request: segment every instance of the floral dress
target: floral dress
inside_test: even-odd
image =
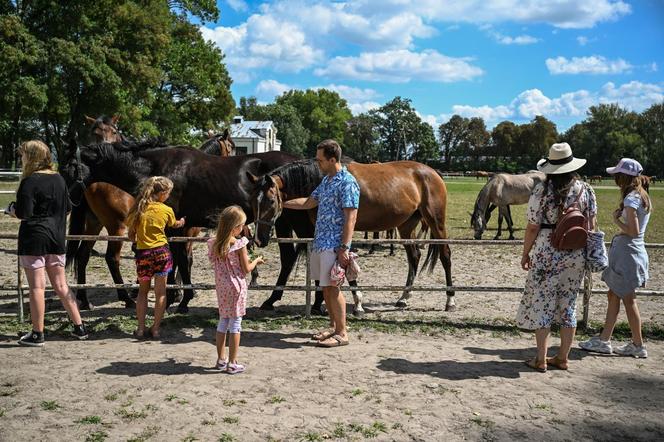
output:
[[[247,289],[246,275],[242,269],[240,262],[239,251],[248,244],[248,238],[242,237],[230,246],[226,259],[222,259],[215,255],[213,251],[214,237],[208,241],[208,257],[214,268],[216,289],[220,318],[235,318],[244,316],[246,313]]]
[[[519,327],[531,330],[550,327],[553,322],[559,323],[562,327],[576,327],[576,300],[585,270],[585,258],[584,249],[570,251],[553,249],[550,238],[553,229],[541,228],[530,253],[531,267],[528,273],[524,291],[517,314],[516,320]],[[558,216],[552,184],[544,181],[536,186],[529,200],[527,214],[528,224],[552,224],[557,222]],[[564,204],[565,209],[574,202],[579,194],[578,206],[584,214],[597,215],[597,206],[594,191],[589,185],[578,180],[571,187]],[[543,197],[544,187],[548,185],[548,190]]]

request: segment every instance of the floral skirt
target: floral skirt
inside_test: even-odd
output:
[[[135,256],[138,279],[141,281],[149,281],[155,276],[165,276],[172,271],[173,265],[172,255],[168,245],[166,245],[148,249],[137,249],[135,252]]]

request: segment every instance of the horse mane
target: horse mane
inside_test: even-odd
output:
[[[142,140],[135,141],[133,140],[125,140],[120,143],[113,143],[113,147],[121,151],[125,151],[138,152],[153,149],[169,147],[165,141],[160,137],[152,137]]]
[[[273,170],[269,175],[275,175],[280,177],[284,185],[283,192],[290,196],[296,197],[299,196],[308,196],[320,183],[323,177],[322,173],[314,160],[310,159],[305,159],[286,164]]]
[[[479,212],[485,220],[486,218],[486,211],[488,210],[489,194],[490,188],[494,182],[493,178],[486,183],[480,191],[476,199],[473,212],[471,219]]]

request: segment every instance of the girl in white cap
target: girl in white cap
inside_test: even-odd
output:
[[[580,180],[576,171],[586,163],[585,159],[574,158],[570,147],[566,142],[551,145],[548,158],[538,161],[537,169],[547,174],[546,180],[535,187],[529,199],[527,214],[527,224],[521,266],[528,274],[523,295],[517,314],[517,323],[520,328],[536,331],[537,356],[525,363],[531,368],[540,372],[546,372],[548,366],[564,370],[568,369],[568,357],[576,331],[576,298],[583,279],[585,264],[584,249],[560,250],[553,247],[550,237],[562,211],[575,202],[581,211],[589,215],[591,228],[594,228],[597,209],[595,194],[591,187]],[[561,345],[556,356],[547,359],[548,340],[552,323],[560,324]]]
[[[621,191],[621,205],[613,212],[613,221],[621,231],[613,238],[609,254],[609,266],[602,274],[602,279],[609,287],[607,312],[605,324],[601,334],[579,344],[584,350],[608,354],[614,352],[621,355],[643,358],[647,358],[647,351],[642,338],[640,313],[636,302],[635,289],[644,286],[649,277],[648,270],[649,261],[645,246],[644,236],[652,208],[651,201],[642,184],[641,174],[643,169],[638,161],[628,158],[622,158],[617,166],[606,169],[607,173],[613,175],[616,183]],[[624,305],[632,335],[632,342],[613,349],[610,341],[620,309],[621,298]]]

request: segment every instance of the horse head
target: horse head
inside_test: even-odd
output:
[[[102,115],[95,119],[86,115],[86,121],[90,127],[90,133],[95,143],[119,143],[123,141],[122,136],[118,128],[117,123],[119,120],[119,116],[115,115],[110,117]]]
[[[276,176],[265,175],[261,177],[257,177],[249,172],[247,172],[248,179],[253,184],[253,188],[251,192],[250,202],[254,216],[255,228],[254,241],[260,247],[264,247],[268,245],[274,225],[277,219],[281,214],[283,207],[282,203],[283,197],[282,195],[283,183],[280,177]]]
[[[200,146],[199,150],[208,154],[217,155],[224,157],[234,155],[235,149],[236,147],[227,128],[222,134],[215,134],[209,131],[209,138]]]
[[[470,224],[474,231],[474,237],[476,240],[480,240],[484,231],[486,228],[486,222],[485,217],[480,209],[476,206],[474,212],[469,214],[471,216],[470,220]]]
[[[82,199],[86,188],[86,182],[90,177],[90,168],[85,163],[82,158],[86,149],[80,147],[73,137],[65,148],[64,155],[59,164],[59,172],[63,177],[68,188],[69,194],[73,204],[77,206]]]

